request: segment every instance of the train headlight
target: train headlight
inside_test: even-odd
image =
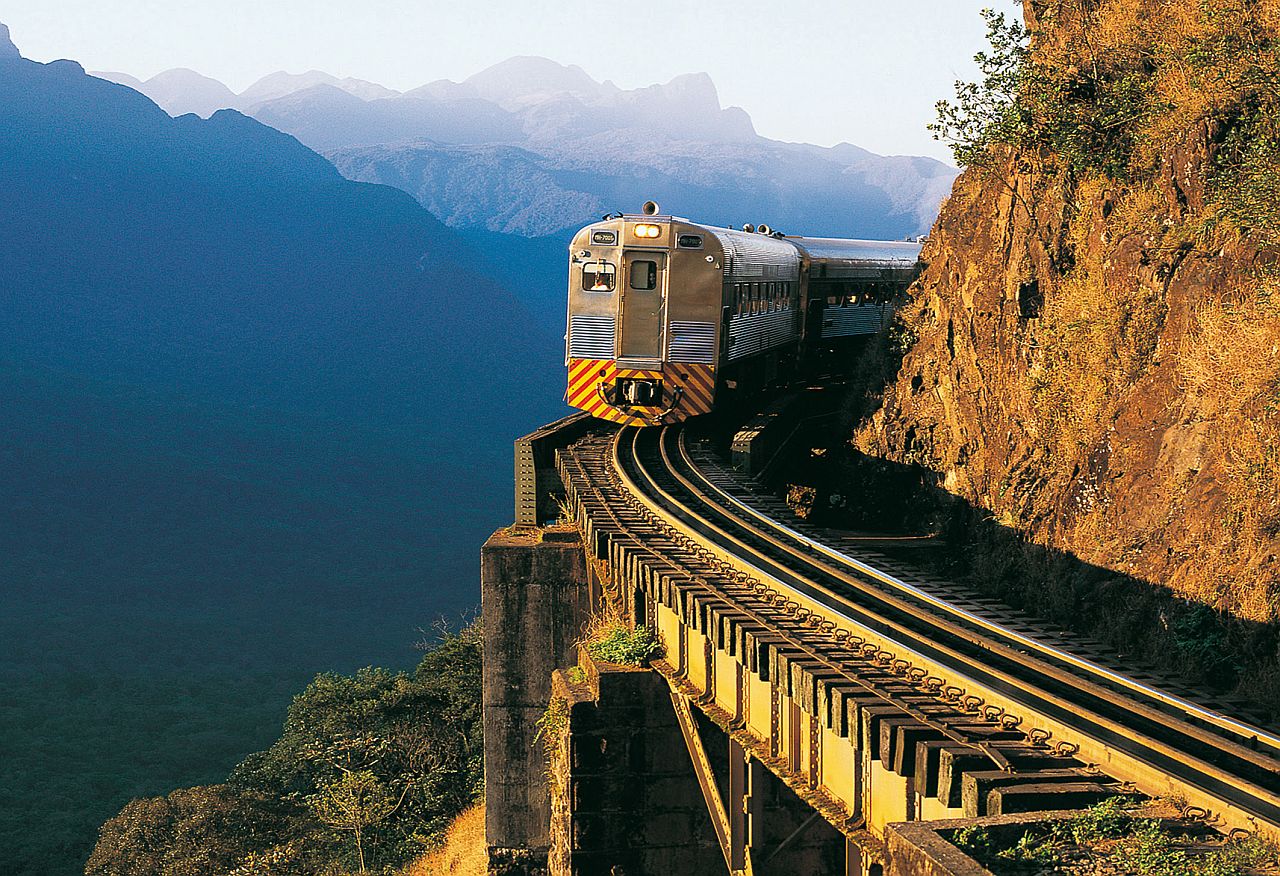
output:
[[[639,224],[634,227],[634,234],[637,238],[648,239],[657,239],[661,234],[661,227],[653,224]]]

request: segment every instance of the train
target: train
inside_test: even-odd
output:
[[[696,223],[663,213],[652,200],[637,214],[612,213],[576,232],[570,244],[565,364],[568,376],[565,399],[570,406],[607,421],[630,426],[667,425],[712,412],[729,395],[773,384],[799,373],[805,364],[852,338],[881,331],[892,317],[893,303],[920,272],[920,241],[879,241],[789,236],[764,225],[746,225],[740,230]]]

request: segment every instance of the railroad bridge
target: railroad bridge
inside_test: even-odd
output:
[[[1118,794],[1180,801],[1181,815],[1230,829],[1280,832],[1280,737],[1168,681],[1126,669],[1092,643],[1041,625],[945,582],[926,580],[887,557],[834,544],[828,533],[800,524],[746,475],[715,456],[694,427],[613,428],[579,416],[556,423],[517,442],[517,525],[493,535],[482,553],[485,672],[486,833],[492,872],[635,876],[646,874],[958,874],[986,872],[947,841],[948,832],[977,818],[997,825],[1052,818]],[[602,663],[576,646],[588,625],[604,614],[654,631],[664,650],[648,669]],[[775,446],[786,421],[774,411],[738,434],[743,453]]]

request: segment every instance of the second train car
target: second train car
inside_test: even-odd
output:
[[[568,404],[600,418],[625,425],[665,425],[710,412],[726,391],[765,384],[791,373],[799,364],[844,339],[880,331],[892,316],[892,301],[919,274],[920,243],[783,236],[765,226],[737,230],[697,224],[678,217],[662,215],[656,203],[647,202],[641,214],[612,216],[579,230],[571,243],[566,350]]]

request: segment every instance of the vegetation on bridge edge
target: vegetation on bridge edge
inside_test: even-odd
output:
[[[1133,813],[1131,800],[1114,796],[1070,818],[1018,826],[1014,833],[1004,837],[995,835],[998,828],[974,825],[954,831],[949,838],[954,844],[998,876],[1031,872],[1049,872],[1065,874],[1091,874],[1099,871],[1138,874],[1142,876],[1241,876],[1268,871],[1277,863],[1277,846],[1256,835],[1236,836],[1221,843],[1189,830],[1181,830],[1159,819]]]

